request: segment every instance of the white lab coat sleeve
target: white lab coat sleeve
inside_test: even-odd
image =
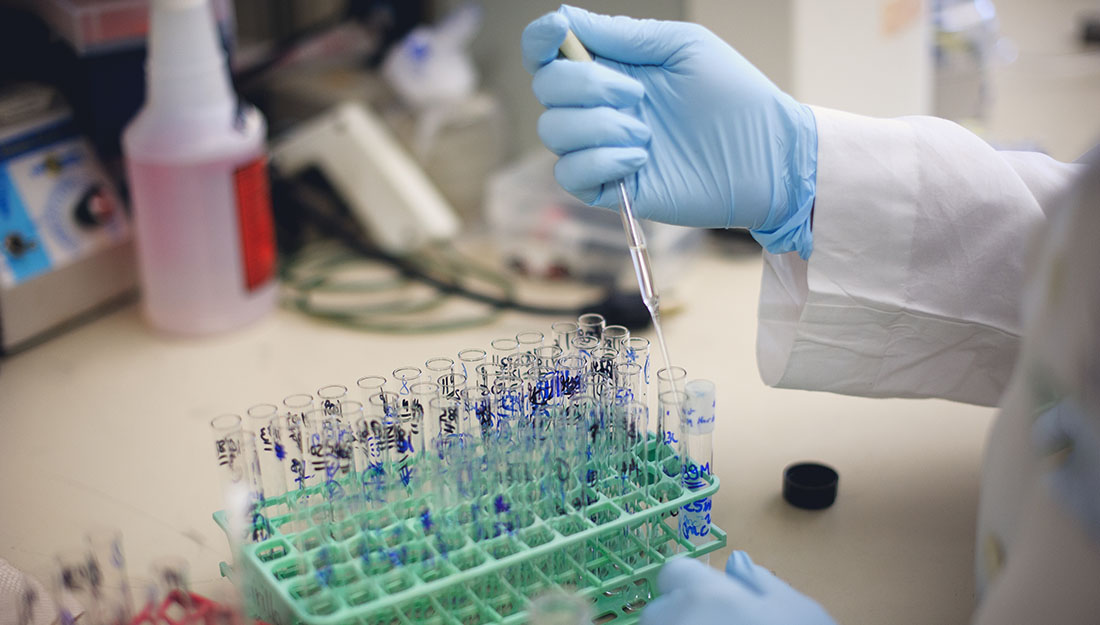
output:
[[[931,117],[876,119],[815,107],[819,146],[813,228],[814,249],[808,263],[795,254],[765,255],[757,344],[758,363],[763,380],[769,385],[878,397],[936,397],[994,406],[1007,384],[1019,347],[1019,309],[1025,262],[1032,237],[1044,220],[1044,207],[1070,184],[1079,166],[1063,164],[1040,154],[999,152],[955,123]]]

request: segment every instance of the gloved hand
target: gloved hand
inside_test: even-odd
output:
[[[837,625],[820,605],[795,590],[765,569],[753,563],[744,552],[734,551],[727,562],[725,576],[692,558],[674,559],[665,564],[658,576],[659,597],[644,608],[640,618],[641,625]]]
[[[537,99],[549,109],[539,119],[538,130],[543,143],[560,157],[554,171],[558,182],[568,191],[588,204],[612,208],[617,206],[616,180],[625,178],[637,216],[680,225],[700,227],[745,227],[772,253],[797,251],[807,259],[812,249],[810,221],[816,179],[817,133],[813,112],[784,93],[732,48],[700,25],[605,16],[566,6],[529,24],[522,36],[523,63],[534,74],[533,87]],[[566,33],[570,27],[595,58],[596,64],[556,59]]]

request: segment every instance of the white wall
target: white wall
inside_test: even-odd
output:
[[[561,0],[478,0],[484,9],[485,18],[482,28],[473,45],[473,51],[482,79],[483,86],[499,98],[508,117],[507,124],[509,129],[507,153],[514,156],[540,145],[536,130],[537,120],[543,109],[531,92],[531,76],[522,68],[520,46],[521,33],[528,23],[543,14],[557,9]],[[610,14],[622,14],[640,18],[671,19],[683,19],[683,8],[681,0],[573,0],[568,3],[590,10]],[[435,11],[441,13],[460,4],[465,0],[436,0]]]
[[[1086,12],[1100,13],[1100,0],[995,0],[1001,32],[1018,50],[1018,57],[1013,63],[995,65],[991,75],[992,99],[986,135],[990,140],[1002,145],[1033,144],[1061,160],[1073,160],[1100,140],[1100,51],[1095,46],[1089,51],[1079,44],[1077,17]]]
[[[801,101],[869,115],[886,116],[928,113],[931,106],[931,57],[928,46],[930,25],[919,0],[777,0],[766,2],[755,0],[685,0],[686,18],[703,24],[734,46],[784,89]]]

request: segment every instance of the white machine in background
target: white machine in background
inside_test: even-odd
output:
[[[68,109],[61,104],[52,88],[24,83],[0,93],[0,354],[24,347],[49,332],[135,289],[136,279],[130,223],[112,183],[87,140],[78,134]]]
[[[453,209],[420,167],[390,133],[378,117],[362,105],[348,102],[337,106],[323,114],[300,125],[276,141],[271,150],[271,164],[283,175],[292,176],[311,166],[319,170],[347,204],[381,250],[392,255],[407,254],[430,242],[451,240],[459,233],[460,223]]]

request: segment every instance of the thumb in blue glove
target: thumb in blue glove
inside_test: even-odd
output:
[[[759,242],[774,253],[797,251],[806,259],[812,250],[810,223],[816,178],[817,132],[812,112],[786,95],[732,48],[700,25],[605,16],[566,6],[531,23],[523,32],[523,63],[533,74],[534,95],[549,109],[540,117],[538,131],[543,143],[559,156],[554,175],[565,189],[588,204],[612,208],[617,204],[615,181],[625,179],[637,216],[691,227],[748,227]],[[557,59],[558,49],[570,28],[595,57],[595,64]]]
[[[757,565],[744,552],[734,551],[727,562],[725,575],[691,558],[680,558],[669,561],[661,570],[658,576],[659,597],[650,603],[641,614],[639,625],[837,625],[820,605],[797,591],[765,569]]]

